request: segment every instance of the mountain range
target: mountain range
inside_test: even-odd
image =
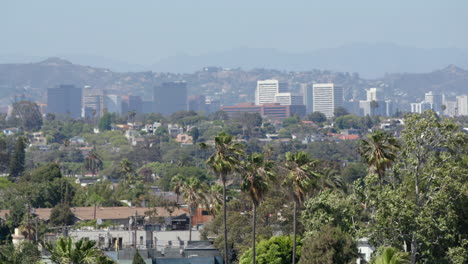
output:
[[[274,49],[260,48],[250,48],[244,47],[218,52],[207,53],[198,55],[180,54],[167,57],[146,65],[135,63],[130,63],[119,60],[98,56],[78,54],[55,54],[57,56],[81,65],[92,65],[96,67],[105,68],[118,72],[143,71],[185,73],[194,72],[206,66],[218,66],[226,68],[241,68],[246,69],[263,68],[290,71],[309,71],[315,69],[329,70],[339,72],[356,72],[366,78],[378,78],[390,73],[402,72],[413,73],[423,73],[439,69],[451,64],[464,68],[468,68],[468,50],[453,48],[435,48],[429,49],[409,47],[388,43],[356,43],[333,48],[327,48],[315,50],[310,52],[296,53],[286,52]],[[47,59],[46,57],[30,56],[19,54],[0,54],[0,63],[22,63]]]

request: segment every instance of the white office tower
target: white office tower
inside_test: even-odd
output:
[[[282,105],[303,105],[303,97],[299,95],[294,95],[289,92],[285,93],[277,93],[275,96],[275,103],[278,103]]]
[[[257,87],[255,95],[255,104],[257,105],[261,105],[267,103],[275,103],[275,95],[278,93],[286,93],[288,89],[288,84],[277,80],[260,80],[262,81],[257,81]]]
[[[334,112],[336,108],[343,106],[343,88],[335,85],[332,83],[326,83],[322,84],[313,84],[313,112],[317,111],[323,113],[328,118],[334,117]]]
[[[313,112],[313,86],[310,84],[301,84],[301,88],[303,96],[303,103],[306,107],[306,112],[307,114]]]
[[[463,96],[458,96],[456,97],[457,103],[457,115],[460,116],[468,116],[468,95],[461,95]]]
[[[366,89],[367,101],[384,101],[384,99],[383,90],[380,88],[371,88],[367,90]]]
[[[424,102],[432,104],[432,110],[434,110],[436,112],[441,113],[442,109],[441,110],[443,100],[442,99],[442,95],[433,93],[431,90],[430,92],[426,93],[425,94],[425,98]]]

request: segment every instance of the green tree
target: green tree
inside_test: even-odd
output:
[[[460,127],[451,120],[438,117],[435,113],[429,111],[422,114],[411,114],[405,120],[406,126],[401,135],[401,150],[392,169],[388,172],[392,180],[391,184],[375,185],[372,175],[367,175],[362,185],[357,183],[355,189],[363,204],[369,203],[366,209],[369,216],[366,227],[366,231],[375,247],[391,246],[410,253],[412,263],[447,263],[453,259],[452,253],[458,252],[466,246],[463,241],[467,236],[468,215],[466,211],[468,207],[468,196],[466,191],[468,170],[467,164],[468,142],[468,136]]]
[[[11,244],[0,245],[0,264],[30,264],[39,263],[41,258],[41,254],[36,244],[29,241],[22,241],[19,245],[15,246]]]
[[[73,224],[74,216],[70,208],[67,204],[58,204],[52,209],[49,222],[53,226],[65,226]]]
[[[36,131],[40,129],[42,125],[43,121],[41,113],[37,104],[33,102],[25,101],[21,101],[13,104],[13,109],[11,114],[13,123],[21,128],[26,131]]]
[[[187,204],[189,208],[189,241],[191,241],[192,235],[192,218],[197,209],[200,204],[202,204],[205,199],[205,193],[207,188],[205,186],[200,180],[194,177],[189,177],[181,186],[180,191],[183,195],[184,199]]]
[[[10,161],[10,170],[9,177],[10,181],[14,181],[17,177],[21,176],[25,169],[25,161],[26,153],[25,155],[26,142],[26,138],[20,135],[17,139],[14,153]]]
[[[357,246],[351,235],[342,231],[339,227],[326,226],[319,231],[314,233],[303,241],[300,262],[302,264],[348,264],[354,262],[358,255],[358,251]]]
[[[257,250],[256,263],[261,264],[290,264],[293,257],[293,237],[289,236],[275,236],[267,240],[263,240],[259,242],[257,246]],[[252,249],[250,249],[241,256],[239,264],[253,264],[252,259]],[[297,252],[300,256],[301,248],[301,242],[297,246]]]
[[[178,175],[173,176],[171,179],[171,190],[175,193],[177,197],[176,199],[176,203],[179,204],[179,198],[181,194],[182,188],[186,179],[181,175],[178,174]]]
[[[327,120],[326,116],[323,113],[316,111],[307,115],[306,119],[315,123],[322,123],[326,121]]]
[[[218,177],[222,181],[223,187],[223,213],[224,235],[224,241],[225,263],[229,264],[229,254],[227,240],[227,227],[226,204],[226,186],[227,178],[233,171],[237,170],[239,163],[239,158],[243,153],[243,149],[241,144],[233,141],[233,136],[221,131],[215,138],[215,150],[213,154],[208,158],[207,163],[213,170]],[[203,144],[202,146],[207,147]]]
[[[361,204],[357,202],[357,200],[354,194],[348,195],[333,189],[327,189],[320,192],[316,195],[312,197],[305,202],[305,208],[302,214],[302,222],[307,232],[317,232],[328,225],[332,225],[336,227],[340,227],[341,230],[352,235],[356,235],[360,229],[360,225],[363,213],[361,208]]]
[[[134,257],[132,263],[133,264],[144,264],[146,263],[142,257],[139,253],[137,249],[134,255]]]
[[[134,174],[135,174],[133,166],[131,162],[126,158],[123,158],[119,163],[119,170],[120,174],[124,176],[124,183],[127,183],[127,179],[128,180],[131,182],[133,182]]]
[[[106,111],[99,121],[98,127],[100,132],[107,131],[107,130],[111,130],[112,118],[111,114],[107,112]]]
[[[269,182],[273,180],[274,174],[273,168],[273,164],[271,161],[265,160],[263,155],[255,153],[249,156],[248,156],[246,161],[242,163],[243,170],[242,177],[241,190],[248,195],[252,202],[253,209],[252,232],[252,263],[255,264],[256,256],[256,227],[257,207],[261,201],[264,197],[269,188]]]
[[[409,255],[410,254],[402,252],[395,248],[391,247],[383,247],[378,249],[378,251],[375,257],[371,259],[370,263],[373,264],[410,264]]]
[[[96,148],[93,148],[85,159],[85,168],[89,171],[94,175],[96,175],[97,171],[99,171],[103,166],[103,161],[101,157],[97,151]]]
[[[188,132],[188,135],[191,136],[192,136],[193,142],[194,144],[197,143],[198,140],[200,135],[199,129],[196,127],[191,128]]]
[[[349,115],[349,112],[343,107],[338,107],[334,109],[334,115],[335,119],[337,117],[346,116],[344,115]]]
[[[285,179],[283,181],[283,185],[288,192],[292,193],[294,209],[293,220],[293,251],[292,264],[296,263],[296,244],[297,222],[296,218],[297,212],[297,206],[303,203],[304,200],[307,195],[317,184],[317,179],[319,178],[319,174],[314,169],[315,163],[305,152],[300,151],[294,153],[290,152],[286,153],[286,160],[284,166],[287,172]]]
[[[400,147],[396,139],[386,133],[382,131],[377,131],[367,135],[367,138],[360,141],[359,151],[362,156],[368,165],[370,173],[374,173],[377,174],[381,182],[383,182],[386,169],[391,167],[396,158],[396,154]]]

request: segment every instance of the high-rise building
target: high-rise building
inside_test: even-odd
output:
[[[103,115],[104,107],[104,97],[101,95],[86,95],[84,96],[83,97],[83,113],[82,117],[100,117]]]
[[[303,103],[306,107],[306,112],[309,113],[313,112],[313,86],[310,84],[301,84],[301,88],[303,97]]]
[[[206,108],[207,114],[213,113],[219,111],[221,108],[221,104],[220,100],[217,100],[210,97],[207,97],[205,101]]]
[[[280,82],[279,80],[259,80],[261,81],[257,81],[257,86],[255,96],[255,104],[257,105],[261,105],[267,103],[275,103],[275,95],[278,93],[283,93],[287,92],[288,88],[288,84],[284,82]]]
[[[313,112],[317,111],[323,113],[328,118],[334,117],[334,112],[336,108],[343,106],[343,88],[336,85],[332,83],[325,83],[321,84],[313,84]]]
[[[367,89],[366,92],[367,101],[383,101],[384,99],[383,90],[380,88],[369,88],[371,89]]]
[[[49,88],[47,91],[47,112],[62,115],[69,116],[73,118],[80,118],[81,114],[82,102],[82,89],[76,87],[72,85],[61,85],[54,88]]]
[[[184,82],[166,82],[156,86],[154,89],[154,98],[153,96],[154,104],[154,111],[165,115],[169,115],[175,112],[180,111],[188,111],[187,100],[187,84]]]
[[[141,97],[139,96],[127,95],[129,96],[122,96],[122,114],[126,115],[127,114],[131,111],[133,111],[136,113],[142,113],[142,108],[143,102]]]
[[[425,98],[424,102],[429,103],[432,105],[432,110],[434,110],[436,112],[440,113],[442,112],[443,96],[439,94],[436,94],[431,91],[427,93],[425,93]]]
[[[121,96],[117,95],[111,95],[105,95],[104,98],[104,107],[108,113],[115,113],[119,115],[122,114],[122,101]]]
[[[282,105],[303,105],[303,97],[299,95],[294,95],[289,92],[285,93],[279,93],[275,94],[275,103],[278,103]]]
[[[462,95],[456,97],[457,103],[457,115],[460,116],[468,116],[468,95]]]
[[[193,95],[188,97],[188,109],[189,111],[202,112],[206,112],[206,97],[203,95]]]

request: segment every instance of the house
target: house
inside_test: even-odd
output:
[[[85,138],[79,136],[75,136],[73,137],[69,140],[69,141],[71,145],[73,145],[86,146],[87,144],[86,140],[85,139]]]
[[[6,136],[10,136],[15,134],[21,131],[20,130],[19,128],[7,128],[3,130],[3,132]]]
[[[44,136],[42,132],[34,132],[29,135],[30,142],[30,146],[43,146],[47,145],[47,140],[45,136]]]
[[[182,126],[178,124],[168,124],[168,130],[169,136],[174,137],[175,137],[179,134],[182,134],[184,131]]]
[[[175,141],[176,141],[183,144],[193,144],[193,137],[188,135],[189,134],[182,133],[184,134],[178,134],[175,139]]]

